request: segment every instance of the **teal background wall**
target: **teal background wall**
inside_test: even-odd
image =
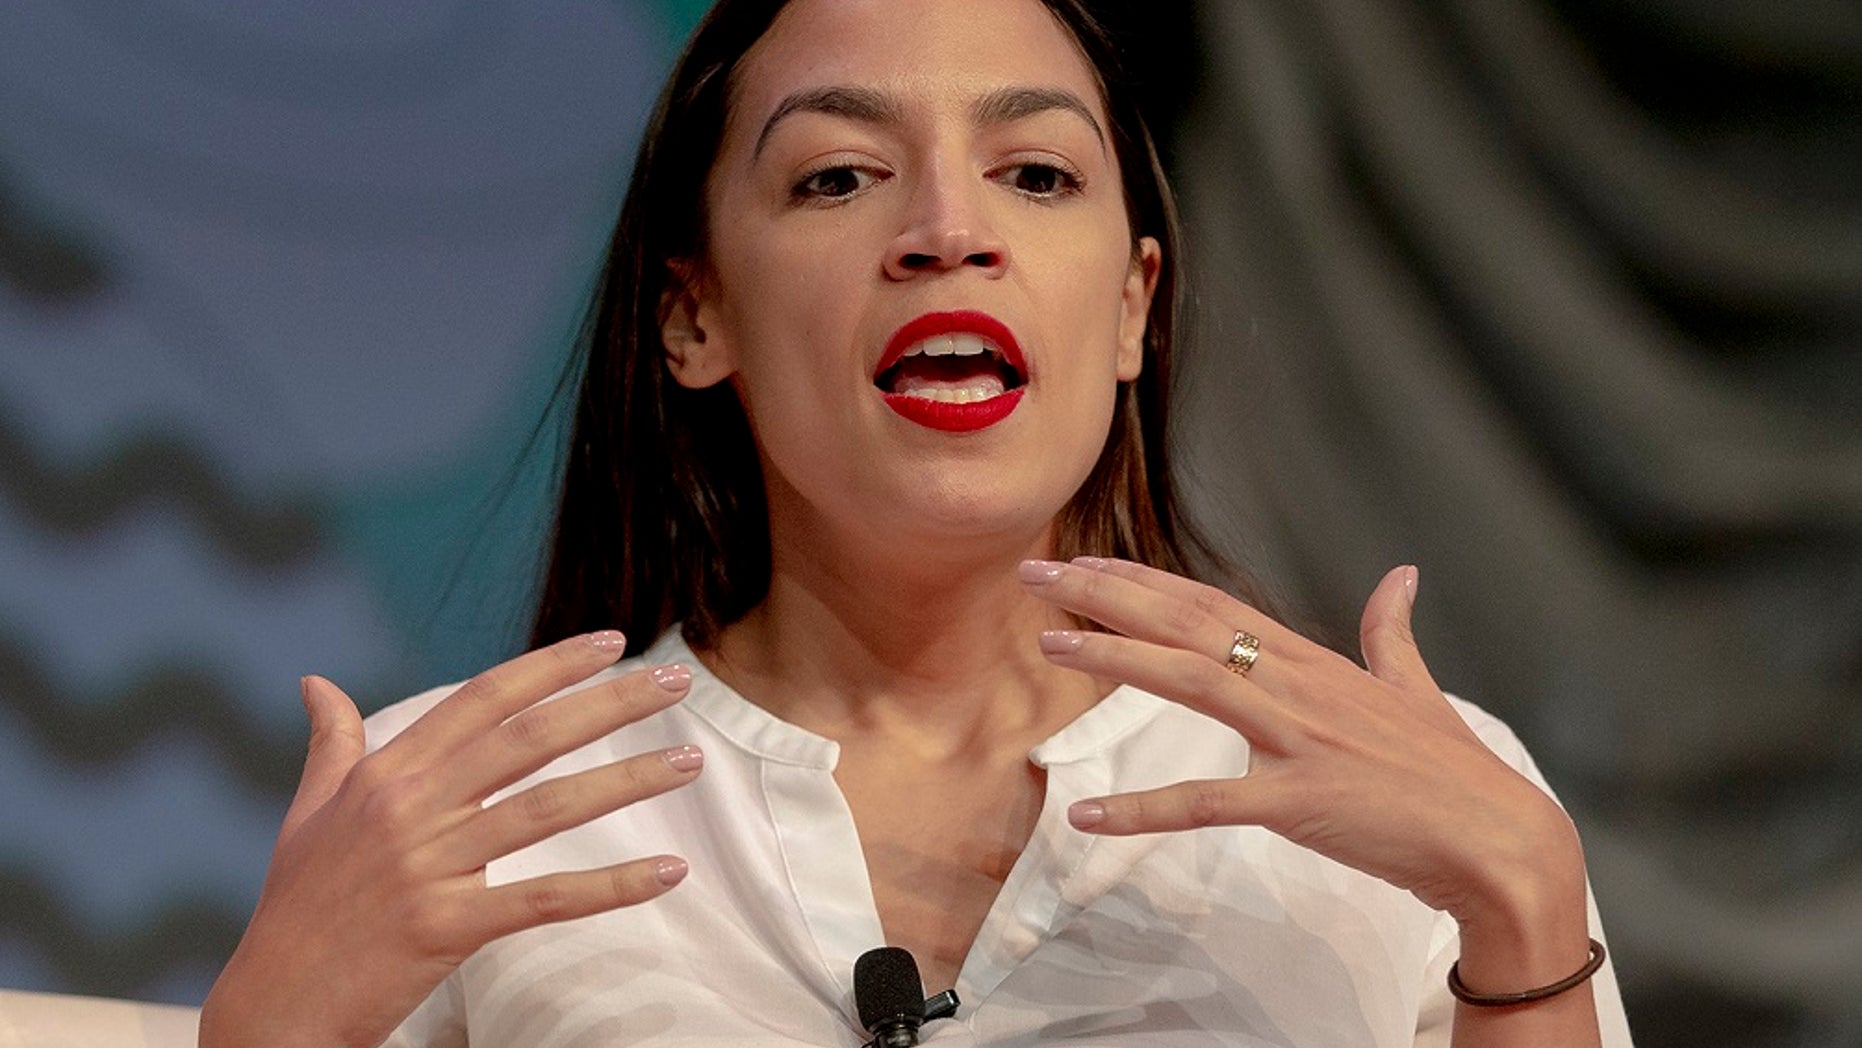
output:
[[[369,709],[498,660],[518,639],[544,520],[548,452],[524,455],[558,377],[653,94],[702,5],[688,2],[214,4],[23,1],[0,6],[0,799],[0,985],[197,1002],[253,905],[276,824],[294,784],[304,736],[295,680],[313,670],[342,682]]]

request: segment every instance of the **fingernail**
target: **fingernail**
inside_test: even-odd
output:
[[[601,630],[585,635],[584,640],[589,646],[603,652],[620,653],[624,651],[626,643],[625,636],[618,630]]]
[[[1060,575],[1065,565],[1058,562],[1032,559],[1019,562],[1018,573],[1021,581],[1030,584],[1043,584],[1055,581]]]
[[[1072,559],[1069,563],[1088,570],[1101,570],[1109,563],[1107,559],[1095,556],[1079,556]]]
[[[1409,604],[1413,608],[1417,595],[1419,583],[1419,569],[1412,564],[1404,569],[1404,588]]]
[[[672,664],[657,667],[650,672],[649,676],[659,687],[670,692],[682,692],[690,686],[692,675],[690,669],[681,664]]]
[[[1039,640],[1040,648],[1044,654],[1055,655],[1073,654],[1079,650],[1085,638],[1084,634],[1076,631],[1058,630],[1042,631]]]
[[[1096,801],[1080,801],[1071,805],[1068,810],[1068,817],[1070,824],[1079,829],[1091,828],[1103,822],[1106,812],[1104,805]]]
[[[662,884],[668,886],[675,885],[684,879],[689,871],[689,865],[685,860],[674,857],[666,857],[658,860],[655,869],[656,878]]]
[[[681,772],[693,772],[701,769],[704,763],[703,752],[696,746],[687,745],[673,748],[662,751],[663,758],[673,768]]]

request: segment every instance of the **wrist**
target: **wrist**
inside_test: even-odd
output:
[[[1468,988],[1479,993],[1509,993],[1546,985],[1566,976],[1584,965],[1590,955],[1587,884],[1582,850],[1574,827],[1556,805],[1550,806],[1556,817],[1546,819],[1507,860],[1490,866],[1473,890],[1453,912],[1460,934],[1459,977]]]
[[[335,1009],[307,1002],[302,994],[292,995],[290,1008],[281,1007],[279,988],[289,986],[294,973],[288,968],[268,967],[242,943],[213,985],[200,1010],[198,1048],[351,1048],[352,1042],[336,1030],[318,1025],[335,1019]]]

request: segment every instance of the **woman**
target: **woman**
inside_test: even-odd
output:
[[[1175,252],[1167,194],[1107,41],[1073,0],[725,0],[698,31],[648,131],[598,302],[536,649],[459,687],[410,699],[362,727],[352,703],[327,681],[306,679],[313,746],[250,929],[203,1010],[202,1045],[376,1045],[687,1043],[858,1045],[848,979],[855,956],[886,941],[912,949],[934,989],[955,984],[967,1007],[925,1031],[930,1043],[1410,1045],[1627,1045],[1612,981],[1585,982],[1598,958],[1577,837],[1504,726],[1438,691],[1408,635],[1416,570],[1392,570],[1363,614],[1367,672],[1235,598],[1192,581],[1160,444]],[[1453,1003],[1444,982],[1455,959],[1466,997],[1542,991],[1508,1008]]]

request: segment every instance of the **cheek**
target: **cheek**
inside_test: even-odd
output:
[[[1125,295],[1131,259],[1122,240],[1117,244],[1096,245],[1090,250],[1080,250],[1077,244],[1072,252],[1058,256],[1064,260],[1045,280],[1045,295],[1051,304],[1045,311],[1069,376],[1069,386],[1081,381],[1096,392],[1109,396],[1114,383],[1136,377],[1141,355],[1128,350]]]
[[[728,288],[747,289],[724,295],[721,313],[725,335],[733,347],[740,395],[773,402],[819,395],[828,376],[839,367],[831,358],[847,337],[838,308],[843,301],[821,291],[832,286],[832,277],[801,260],[779,257],[773,252],[744,253],[732,272],[719,275]]]
[[[1075,484],[1083,482],[1100,456],[1117,407],[1119,383],[1136,378],[1140,356],[1125,352],[1123,295],[1131,261],[1121,221],[1117,238],[1095,242],[1090,250],[1075,249],[1062,257],[1068,259],[1049,288],[1057,308],[1048,314],[1056,325],[1057,343],[1067,350],[1051,362],[1060,373],[1050,376],[1053,408],[1047,424],[1055,427],[1049,464]]]
[[[848,295],[831,293],[839,278],[815,268],[788,264],[767,252],[741,255],[734,286],[749,292],[727,297],[723,315],[726,333],[733,345],[737,370],[730,380],[750,420],[768,466],[797,486],[808,487],[808,476],[844,474],[853,441],[841,437],[857,425],[858,396],[869,379],[861,374],[860,361],[852,356],[854,318]]]

